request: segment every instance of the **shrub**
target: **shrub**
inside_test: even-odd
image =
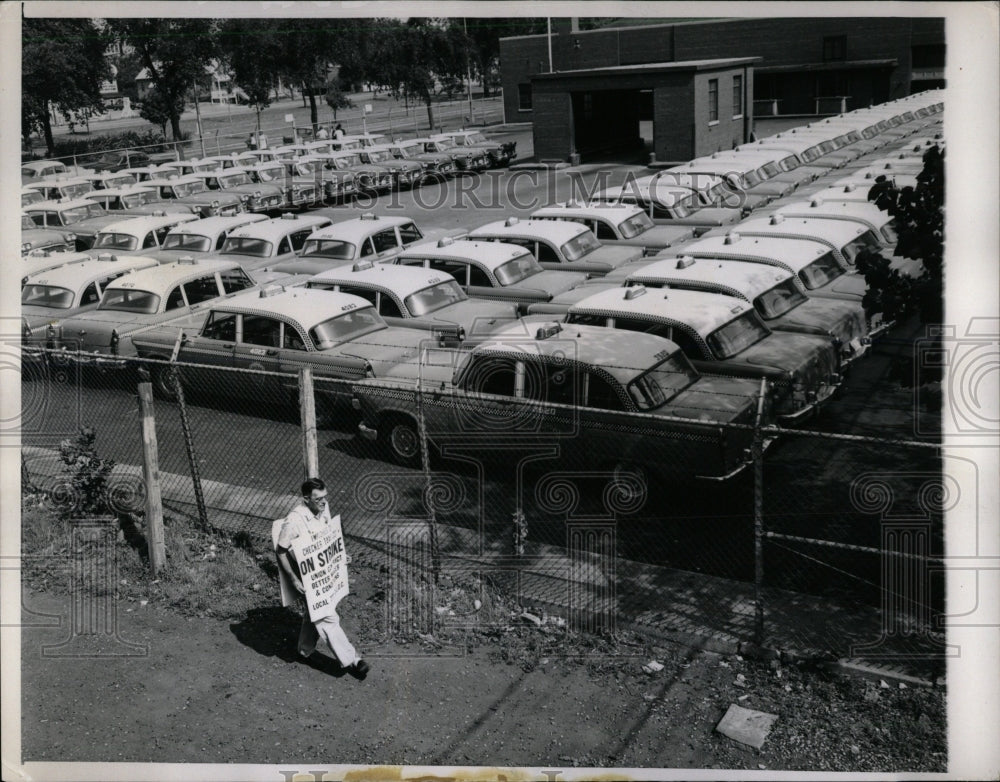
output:
[[[64,465],[62,472],[69,479],[53,490],[60,495],[51,498],[62,516],[67,517],[81,514],[88,515],[103,515],[109,513],[108,496],[108,479],[115,464],[113,460],[99,458],[94,447],[96,432],[90,427],[81,429],[80,434],[73,440],[64,440],[59,445],[59,457]]]

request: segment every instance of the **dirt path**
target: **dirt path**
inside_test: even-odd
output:
[[[384,648],[376,655],[365,642],[377,617],[375,581],[359,576],[344,604],[345,627],[364,649],[373,670],[362,682],[328,666],[303,664],[293,654],[298,619],[283,608],[255,609],[238,622],[187,616],[152,604],[118,603],[119,639],[146,647],[148,656],[64,657],[42,647],[66,640],[70,597],[25,590],[23,614],[30,623],[47,614],[61,617],[61,627],[26,626],[22,633],[22,744],[24,761],[102,761],[276,764],[278,768],[316,768],[334,763],[481,766],[684,768],[944,770],[943,742],[928,741],[919,758],[874,725],[891,724],[881,710],[907,720],[909,710],[895,699],[917,694],[883,690],[871,699],[871,683],[814,681],[801,672],[786,670],[785,675],[765,665],[677,647],[652,650],[665,669],[651,677],[640,670],[650,656],[630,656],[542,657],[532,664],[508,650],[530,648],[536,628],[513,628],[519,644],[485,643],[454,652],[401,646]],[[731,703],[780,714],[763,751],[745,750],[713,730]]]

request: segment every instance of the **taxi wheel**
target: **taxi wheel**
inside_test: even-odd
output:
[[[402,466],[415,467],[420,465],[421,453],[419,433],[416,423],[410,418],[398,416],[388,420],[383,428],[385,444],[393,461]]]
[[[643,504],[655,482],[655,478],[647,466],[636,461],[623,459],[614,463],[612,467],[612,477],[609,488],[615,491],[620,500],[630,505],[636,503]]]
[[[153,370],[153,390],[157,397],[166,401],[174,402],[177,401],[177,395],[174,383],[174,379],[177,374],[177,367],[167,366],[156,366]]]

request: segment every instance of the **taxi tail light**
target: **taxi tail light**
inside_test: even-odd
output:
[[[46,329],[46,347],[51,348],[55,347],[58,336],[56,325],[52,323],[49,323]]]
[[[111,334],[110,341],[110,350],[112,355],[118,355],[120,339],[119,335],[116,329],[114,329]]]
[[[28,342],[32,335],[32,330],[26,319],[22,318],[22,342]]]

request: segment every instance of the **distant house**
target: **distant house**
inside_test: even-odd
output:
[[[237,102],[237,90],[230,75],[223,70],[221,65],[216,62],[205,66],[205,78],[199,81],[199,99],[203,100],[207,96],[209,101],[213,103]],[[136,75],[135,82],[138,100],[144,100],[154,85],[154,81],[148,68],[144,68]]]

